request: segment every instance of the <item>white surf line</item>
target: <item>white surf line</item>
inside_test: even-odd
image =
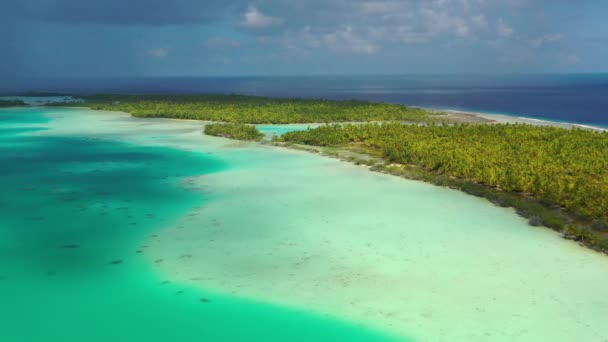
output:
[[[407,107],[423,109],[435,112],[443,112],[453,114],[467,114],[482,117],[484,116],[500,118],[530,121],[544,123],[548,125],[561,126],[570,126],[602,132],[608,131],[608,128],[583,124],[572,122],[565,122],[534,118],[530,117],[506,114],[488,113],[481,112],[460,110],[452,109],[445,109],[425,107],[411,106]]]

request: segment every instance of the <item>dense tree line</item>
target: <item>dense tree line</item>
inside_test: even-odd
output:
[[[22,106],[26,106],[26,104],[24,101],[20,100],[4,100],[0,99],[0,107],[7,107]]]
[[[155,117],[202,120],[257,124],[313,123],[317,122],[382,121],[396,121],[423,122],[437,116],[423,109],[406,107],[402,105],[350,100],[341,101],[331,100],[296,99],[283,99],[236,95],[167,95],[163,96],[145,95],[97,95],[84,97],[84,102],[69,104],[64,103],[55,105],[87,106],[93,109],[102,110],[124,111],[138,117]]]
[[[509,191],[529,194],[540,201],[565,207],[578,215],[603,222],[608,221],[608,134],[579,129],[502,124],[498,125],[436,125],[420,126],[395,123],[384,124],[330,125],[306,131],[290,132],[281,137],[285,142],[322,146],[332,146],[350,143],[361,143],[380,150],[390,162],[416,165],[441,174]]]
[[[252,141],[257,141],[261,140],[265,136],[254,126],[238,123],[215,123],[213,124],[208,124],[205,126],[204,133],[213,136],[217,136],[239,140]]]

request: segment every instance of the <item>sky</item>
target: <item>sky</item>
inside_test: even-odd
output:
[[[291,75],[460,73],[556,72],[608,72],[608,0],[296,0],[10,0],[3,3],[0,10],[0,82],[35,77],[89,77]]]

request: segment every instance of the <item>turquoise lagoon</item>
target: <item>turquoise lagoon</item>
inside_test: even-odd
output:
[[[226,293],[201,290],[159,274],[152,265],[163,262],[147,256],[145,241],[177,217],[205,204],[209,197],[204,192],[182,184],[183,177],[216,173],[235,167],[210,155],[157,146],[145,146],[95,135],[93,131],[64,134],[53,132],[53,118],[88,114],[82,111],[30,108],[0,110],[0,269],[0,341],[330,341],[343,340],[366,341],[388,341],[392,339],[352,324],[345,323],[317,314],[265,304],[258,301],[241,299]]]
[[[268,140],[275,136],[280,136],[288,132],[295,131],[299,131],[306,130],[310,128],[315,128],[319,126],[319,124],[282,124],[278,125],[274,124],[269,124],[265,125],[256,125],[256,128],[265,135]]]
[[[136,119],[125,114],[74,109],[27,109],[7,109],[0,113],[1,185],[4,192],[0,200],[0,322],[6,323],[0,333],[2,340],[79,340],[310,341],[605,341],[608,334],[608,258],[564,240],[548,229],[533,228],[513,212],[459,192],[371,172],[365,168],[302,152],[203,136],[201,123],[189,121]]]

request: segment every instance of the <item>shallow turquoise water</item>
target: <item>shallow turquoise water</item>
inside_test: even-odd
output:
[[[309,128],[314,128],[320,126],[317,124],[286,124],[284,125],[256,125],[256,128],[261,132],[265,134],[267,138],[271,138],[274,136],[279,136],[289,132],[296,131],[301,131],[306,130]]]
[[[608,309],[608,258],[578,245],[547,229],[531,227],[513,211],[456,191],[376,173],[348,163],[303,152],[201,135],[203,122],[132,118],[124,113],[55,108],[43,109],[0,110],[0,276],[0,341],[166,340],[239,341],[381,341],[390,339],[362,327],[421,341],[565,341],[606,342]]]
[[[0,109],[0,291],[0,340],[5,341],[280,341],[386,341],[390,339],[359,327],[313,314],[244,300],[225,294],[207,292],[163,279],[154,269],[146,256],[145,240],[154,238],[155,233],[177,217],[206,203],[208,196],[200,189],[189,189],[181,185],[183,177],[221,172],[235,167],[209,155],[159,147],[149,147],[98,139],[92,136],[68,137],[30,134],[45,129],[45,109]]]

